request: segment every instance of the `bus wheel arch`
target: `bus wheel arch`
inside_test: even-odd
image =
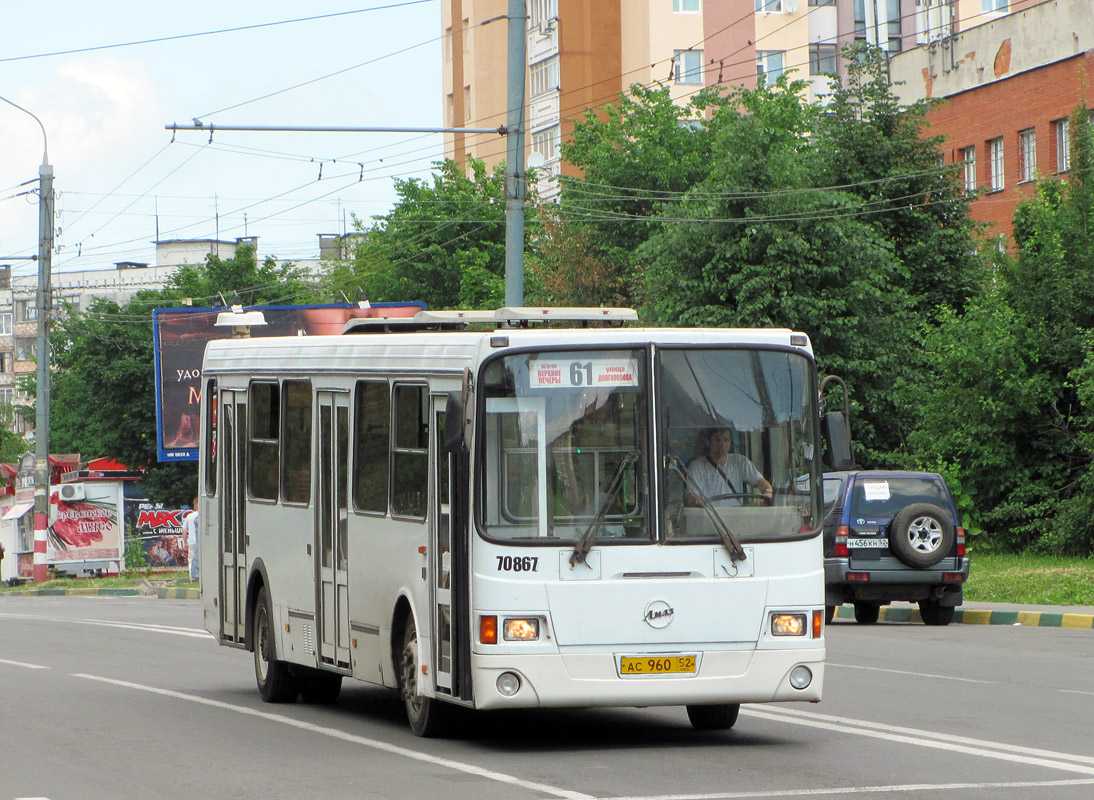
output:
[[[244,615],[245,649],[249,652],[253,652],[254,646],[253,636],[254,626],[254,614],[258,596],[261,590],[266,589],[268,598],[272,604],[272,598],[269,594],[269,582],[265,567],[261,559],[256,559],[252,565],[246,591],[244,609]]]
[[[447,709],[439,699],[418,694],[417,688],[421,661],[418,648],[419,641],[413,610],[406,596],[401,596],[397,602],[393,618],[392,633],[392,657],[396,680],[397,690],[404,704],[411,729],[414,734],[426,738],[432,738],[443,734]]]

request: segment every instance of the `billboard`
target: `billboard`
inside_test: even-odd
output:
[[[201,370],[205,346],[210,340],[231,338],[231,327],[215,327],[217,317],[225,308],[179,308],[175,309],[155,309],[153,314],[157,423],[158,461],[198,460],[201,389]],[[262,311],[267,324],[255,331],[259,336],[338,335],[348,319],[366,317],[409,317],[425,308],[424,303],[378,303],[366,308],[347,304],[316,306],[249,306],[244,309]]]
[[[46,562],[69,571],[84,562],[120,561],[123,553],[123,520],[121,516],[122,486],[119,482],[89,483],[82,484],[66,484],[51,486],[49,524],[47,533]]]

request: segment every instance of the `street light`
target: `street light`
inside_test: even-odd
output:
[[[49,315],[52,309],[51,288],[51,255],[53,247],[53,169],[48,160],[48,142],[44,126],[35,114],[5,98],[0,99],[30,116],[40,125],[44,146],[42,163],[39,170],[40,179],[38,281],[36,304],[37,332],[37,387],[35,432],[34,549],[33,581],[37,583],[47,580],[46,557],[50,482],[49,455],[49,420],[50,384],[49,361]]]

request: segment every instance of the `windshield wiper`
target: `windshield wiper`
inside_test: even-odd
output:
[[[718,512],[709,502],[699,487],[688,473],[679,457],[672,455],[668,455],[665,460],[666,466],[674,470],[684,482],[686,490],[698,498],[700,505],[706,512],[721,539],[733,562],[746,560],[747,555],[738,539],[731,531]]]
[[[623,477],[627,468],[636,464],[639,458],[639,453],[632,451],[624,456],[616,471],[611,484],[593,519],[575,547],[570,559],[571,568],[579,563],[585,563],[586,557],[591,547],[592,541],[601,526],[608,509],[618,495],[623,485]]]

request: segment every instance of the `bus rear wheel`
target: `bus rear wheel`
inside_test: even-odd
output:
[[[439,700],[419,695],[417,689],[420,666],[419,645],[413,618],[407,618],[400,658],[399,679],[400,692],[404,702],[409,723],[412,731],[415,735],[426,738],[436,737],[443,732],[445,709]]]
[[[724,730],[732,728],[736,722],[739,714],[740,704],[718,704],[716,705],[687,705],[686,709],[688,717],[694,729],[699,730]]]
[[[278,660],[273,636],[272,617],[267,591],[264,586],[257,594],[253,616],[252,638],[256,681],[261,695],[264,701],[273,703],[294,702],[299,692],[299,687],[286,662]]]

